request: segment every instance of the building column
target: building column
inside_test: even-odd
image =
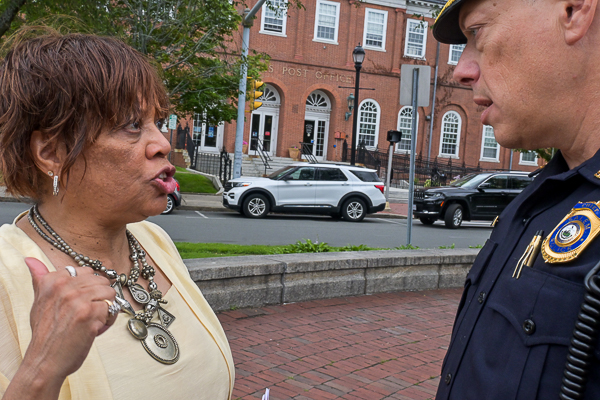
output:
[[[395,45],[392,48],[392,63],[391,72],[399,74],[401,73],[401,58],[403,47],[404,42],[402,39],[403,35],[404,21],[405,10],[397,8],[395,12],[394,41],[391,42]]]

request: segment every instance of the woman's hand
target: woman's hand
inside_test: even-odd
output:
[[[57,399],[61,386],[67,376],[80,368],[86,357],[95,338],[111,326],[116,321],[116,315],[110,317],[106,300],[115,301],[115,290],[109,286],[109,280],[103,276],[96,276],[91,268],[76,267],[77,276],[73,277],[64,269],[50,273],[44,264],[32,257],[24,259],[32,276],[34,292],[34,300],[30,316],[32,338],[21,365],[2,399]]]

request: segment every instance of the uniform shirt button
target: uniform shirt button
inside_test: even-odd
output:
[[[525,224],[528,222],[528,218],[524,218],[522,221],[524,225]]]
[[[450,373],[448,373],[445,378],[445,382],[446,384],[450,384],[452,378],[452,374]]]
[[[480,304],[482,304],[485,298],[486,294],[485,292],[480,292],[480,293],[477,300]]]
[[[527,335],[531,335],[535,332],[536,328],[534,321],[530,319],[528,319],[523,322],[522,327],[524,331]]]

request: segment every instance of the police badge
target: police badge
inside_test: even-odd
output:
[[[600,231],[600,201],[596,202],[579,202],[571,211],[550,234],[544,241],[542,248],[542,255],[545,261],[549,263],[562,263],[570,261],[578,257],[581,252],[590,244]]]

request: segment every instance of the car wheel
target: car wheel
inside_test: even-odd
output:
[[[451,229],[455,229],[459,228],[463,220],[463,209],[461,205],[457,204],[452,204],[447,208],[445,215],[445,226]]]
[[[269,211],[269,203],[268,199],[264,196],[260,194],[251,194],[244,200],[243,207],[243,212],[245,216],[252,218],[261,218],[267,215]]]
[[[175,202],[172,196],[169,194],[167,197],[167,205],[165,209],[162,213],[163,214],[170,214],[173,210],[175,207]]]
[[[426,225],[430,225],[434,224],[435,220],[435,219],[427,217],[421,217],[419,218],[422,224]]]
[[[342,215],[343,219],[353,222],[359,222],[363,220],[365,216],[367,211],[365,202],[359,198],[352,198],[345,202],[342,208]]]

